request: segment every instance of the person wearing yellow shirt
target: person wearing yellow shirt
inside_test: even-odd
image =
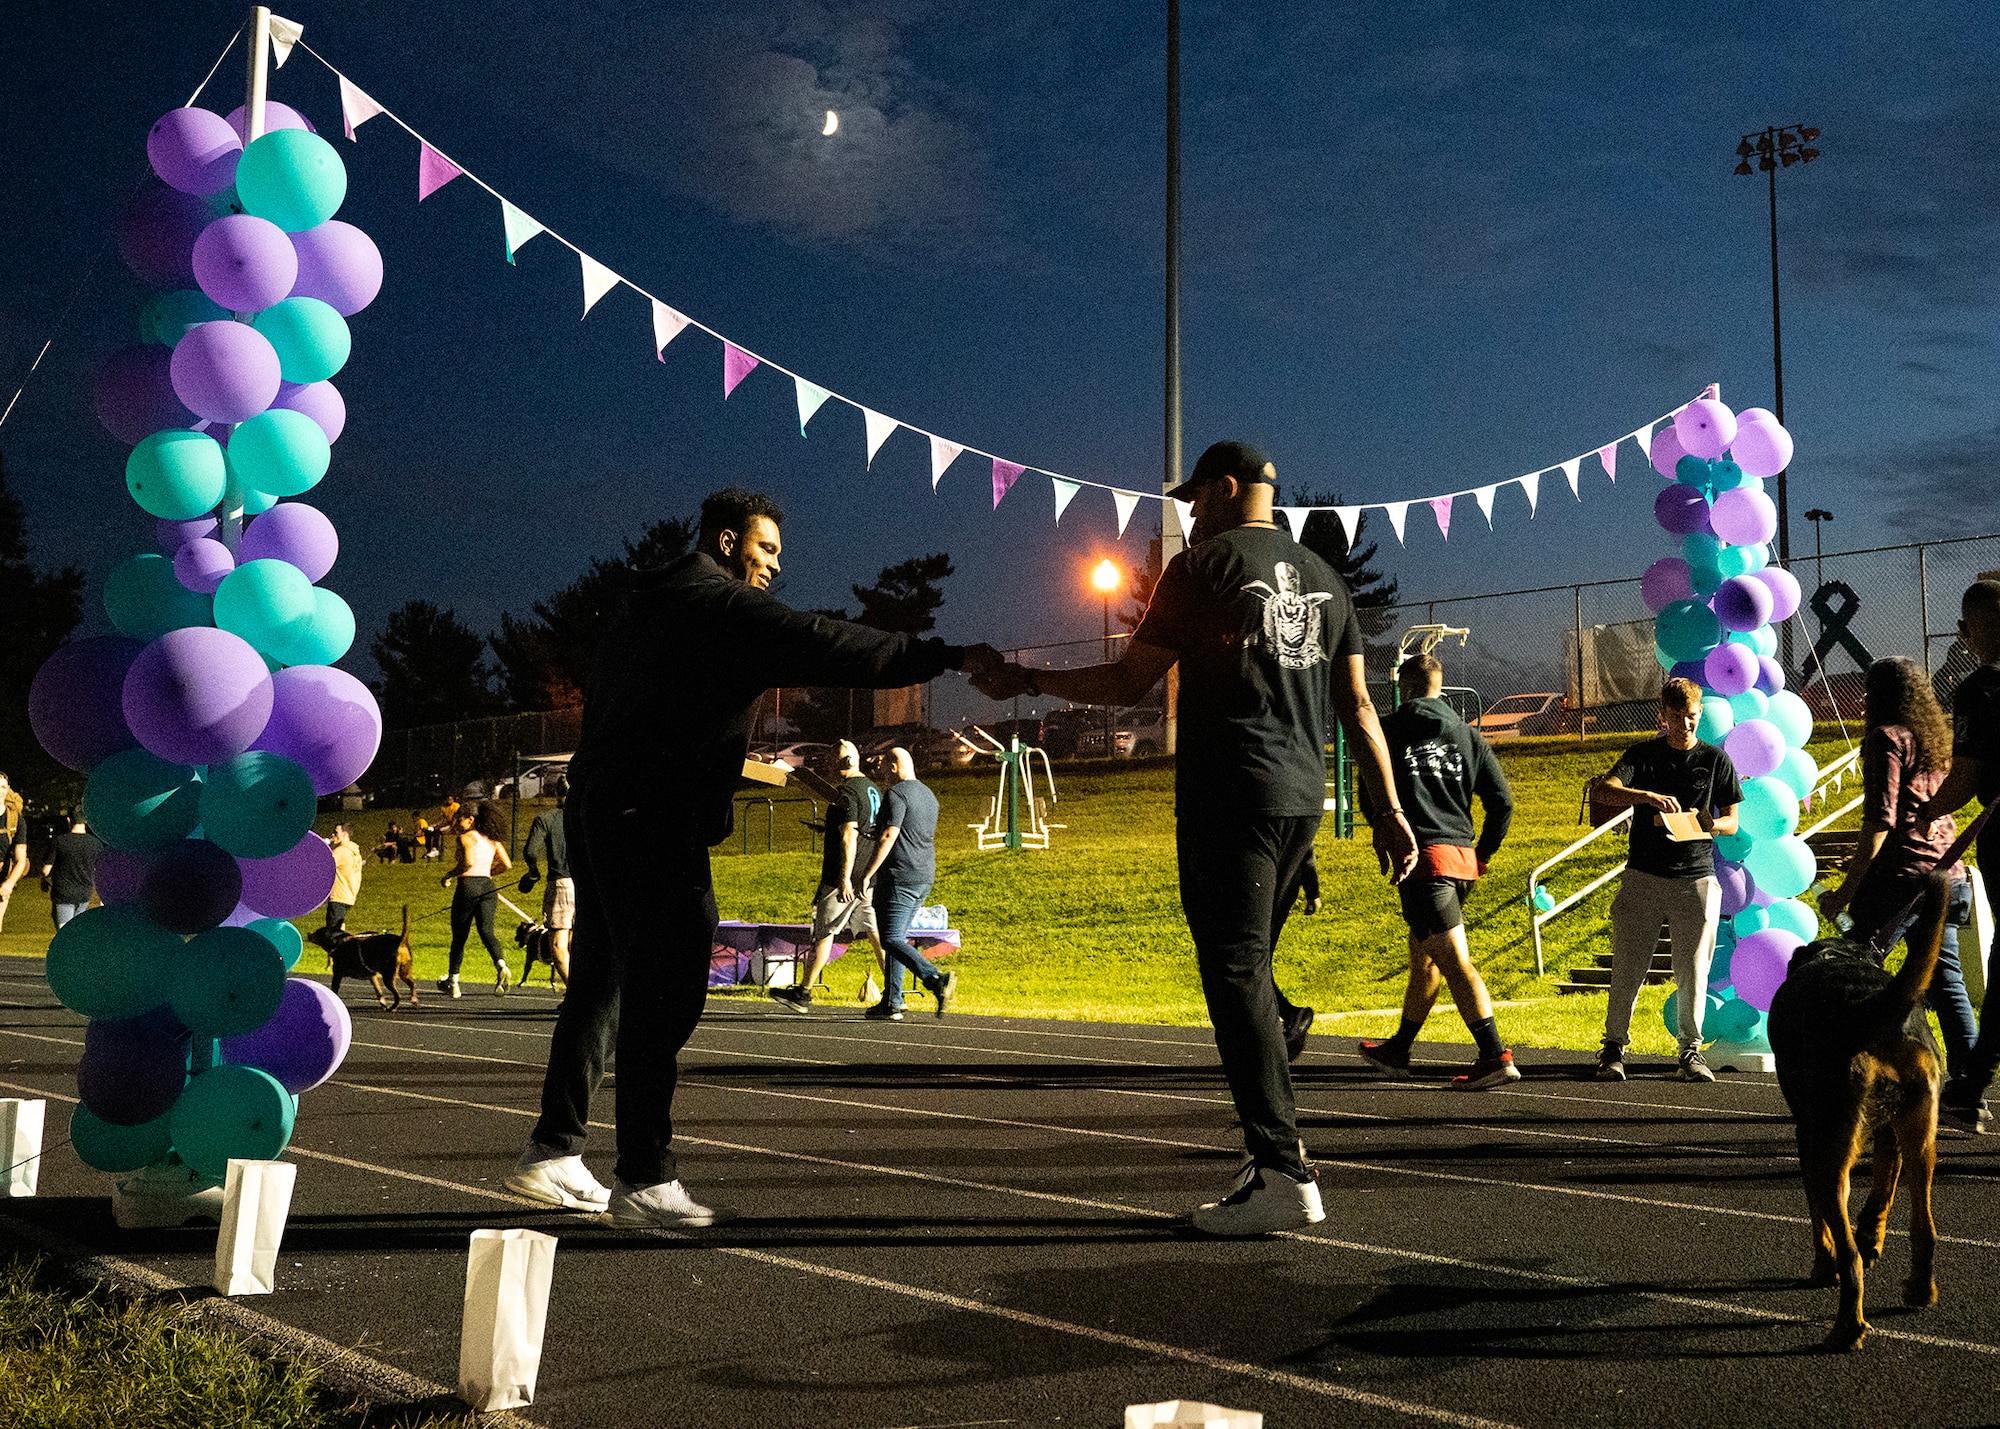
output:
[[[363,852],[352,836],[348,825],[337,825],[328,843],[333,853],[336,871],[334,883],[325,907],[325,926],[330,934],[344,933],[344,921],[358,897],[364,866]]]

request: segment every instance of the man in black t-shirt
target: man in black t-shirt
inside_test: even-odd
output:
[[[79,817],[69,824],[68,831],[52,838],[49,860],[43,865],[40,876],[43,888],[50,893],[54,926],[59,929],[88,906],[94,892],[94,875],[97,856],[104,845],[88,831],[85,822]]]
[[[792,1011],[807,1014],[813,1005],[812,989],[830,958],[835,938],[845,932],[850,943],[864,938],[881,946],[872,900],[859,895],[859,872],[867,867],[874,848],[873,829],[881,804],[881,792],[861,772],[858,748],[848,740],[840,740],[837,748],[841,783],[825,818],[822,867],[812,909],[812,951],[794,986],[769,988],[770,995]]]
[[[1714,834],[1735,834],[1742,787],[1728,754],[1696,738],[1702,691],[1690,680],[1677,678],[1666,681],[1658,700],[1662,736],[1627,750],[1600,784],[1596,800],[1609,808],[1633,808],[1628,863],[1612,907],[1613,965],[1603,1045],[1597,1075],[1599,1080],[1625,1081],[1623,1054],[1637,997],[1651,964],[1663,920],[1668,926],[1677,990],[1679,1064],[1673,1076],[1683,1081],[1712,1082],[1715,1078],[1703,1059],[1701,1022],[1720,911],[1720,886],[1714,873]],[[1675,841],[1660,814],[1690,812],[1711,837]]]
[[[1204,451],[1188,480],[1168,495],[1191,501],[1196,515],[1191,547],[1168,564],[1122,661],[1069,671],[1027,671],[1013,665],[973,682],[992,697],[1047,693],[1092,704],[1134,704],[1178,662],[1181,671],[1176,782],[1177,845],[1181,893],[1221,1062],[1243,1127],[1247,1158],[1224,1198],[1194,1211],[1195,1228],[1214,1235],[1255,1235],[1323,1220],[1318,1187],[1299,1140],[1287,1051],[1270,967],[1278,899],[1293,897],[1324,808],[1328,714],[1336,712],[1353,739],[1362,775],[1381,818],[1373,833],[1383,869],[1399,881],[1415,863],[1416,845],[1391,782],[1386,747],[1364,682],[1361,634],[1349,594],[1337,573],[1272,521],[1275,470],[1262,454],[1242,443],[1223,441]]]

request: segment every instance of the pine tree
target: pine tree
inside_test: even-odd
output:
[[[414,599],[389,614],[383,633],[374,640],[371,652],[384,677],[375,685],[386,728],[401,729],[476,718],[497,713],[500,702],[492,690],[493,671],[485,658],[486,640],[457,619],[453,610]]]

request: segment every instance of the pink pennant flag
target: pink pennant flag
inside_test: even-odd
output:
[[[664,363],[664,347],[672,342],[689,324],[689,318],[655,299],[650,302],[657,359]]]
[[[996,509],[1010,488],[1026,469],[1023,465],[1014,463],[995,457],[992,462],[992,484],[993,504]]]
[[[726,400],[739,383],[760,364],[759,359],[724,339],[723,368],[723,394]]]
[[[1616,454],[1617,442],[1613,442],[1599,449],[1598,455],[1608,477],[1615,483],[1616,475]]]
[[[462,169],[430,146],[426,141],[420,144],[419,175],[419,201],[424,200],[437,190],[463,173]]]
[[[1453,499],[1452,495],[1430,499],[1429,504],[1435,515],[1442,538],[1448,539]]]
[[[933,478],[933,487],[935,491],[945,471],[964,450],[962,446],[932,434],[930,438]]]
[[[385,111],[383,107],[341,74],[339,78],[339,88],[344,130],[347,138],[351,141],[356,140],[356,131],[361,124]]]

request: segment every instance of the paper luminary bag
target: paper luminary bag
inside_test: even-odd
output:
[[[5,1155],[5,1174],[0,1180],[6,1197],[33,1197],[37,1190],[46,1104],[45,1100],[0,1099],[0,1153]]]
[[[464,1304],[459,1381],[459,1395],[477,1412],[522,1407],[532,1403],[542,1348],[557,1237],[525,1229],[483,1229],[472,1232]]]
[[[231,1158],[228,1163],[224,1189],[224,1203],[216,1251],[214,1286],[219,1293],[229,1296],[273,1293],[276,1263],[298,1169],[292,1163]]]
[[[1177,1401],[1127,1406],[1125,1413],[1125,1429],[1152,1429],[1152,1425],[1203,1426],[1207,1429],[1262,1429],[1263,1420],[1260,1412],[1229,1409],[1219,1406],[1192,1401]]]

